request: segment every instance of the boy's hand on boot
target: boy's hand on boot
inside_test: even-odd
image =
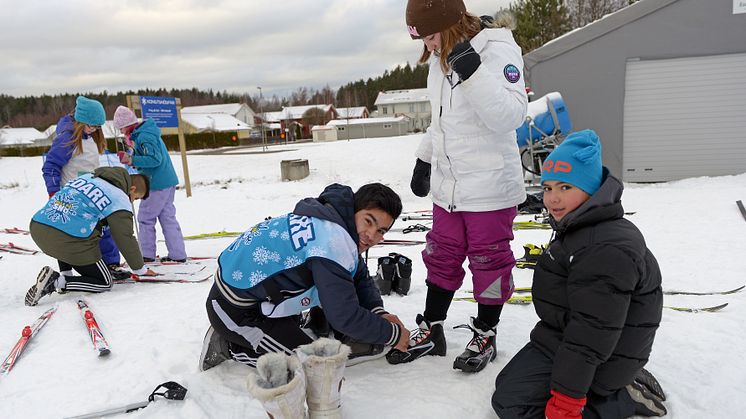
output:
[[[552,397],[549,400],[546,406],[545,413],[546,419],[581,419],[583,408],[586,403],[586,398],[578,399],[565,395],[555,390],[551,390]]]
[[[156,276],[159,274],[157,273],[149,268],[148,268],[145,274],[142,275],[145,276]]]
[[[400,325],[403,330],[405,327],[403,323],[401,321],[396,315],[390,313],[386,313],[388,314],[381,315],[382,318],[392,323],[395,323]]]
[[[400,329],[401,333],[400,337],[397,343],[394,347],[394,349],[398,350],[405,353],[408,352],[408,349],[410,337],[410,331],[402,326]]]

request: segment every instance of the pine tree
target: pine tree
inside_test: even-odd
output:
[[[523,50],[524,54],[529,52],[541,46],[547,42],[565,33],[571,29],[570,21],[567,8],[563,0],[519,0],[511,5],[509,10],[516,17],[517,27],[513,32],[516,41]]]

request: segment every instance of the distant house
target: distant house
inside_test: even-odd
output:
[[[181,118],[189,127],[184,131],[188,133],[213,132],[238,132],[239,138],[248,137],[251,130],[252,126],[230,115],[218,113],[207,114],[195,113],[182,113]]]
[[[265,113],[265,121],[267,125],[265,130],[270,131],[274,134],[276,126],[271,124],[279,124],[280,132],[286,132],[287,128],[292,126],[294,134],[291,138],[312,138],[312,133],[311,128],[316,125],[324,125],[329,121],[338,118],[338,114],[336,108],[332,105],[328,104],[326,105],[318,105],[296,106],[283,107],[282,111],[268,112]],[[317,109],[318,120],[306,120],[308,110]]]
[[[252,109],[246,103],[222,103],[224,104],[196,106],[187,106],[181,109],[181,120],[185,122],[184,132],[187,134],[193,134],[203,132],[235,132],[237,137],[240,139],[248,138],[254,125],[254,119],[256,115]]]
[[[352,107],[336,108],[338,115],[338,119],[348,119],[369,118],[370,116],[367,107]]]
[[[407,116],[400,116],[396,117],[363,118],[355,119],[339,119],[330,121],[327,126],[335,127],[337,131],[336,136],[336,140],[345,140],[361,138],[367,138],[386,137],[404,135],[409,132],[410,121]]]
[[[746,4],[743,0],[641,0],[590,24],[553,40],[524,56],[525,74],[528,83],[539,96],[554,91],[561,93],[576,130],[595,129],[601,138],[604,164],[617,176],[628,182],[649,182],[666,181],[696,176],[713,176],[743,173],[746,167]]]
[[[253,126],[256,114],[246,103],[233,103],[229,104],[220,104],[184,107],[181,110],[182,117],[186,114],[200,114],[202,115],[217,114],[229,115],[249,126]]]
[[[397,90],[379,92],[375,102],[377,109],[376,117],[385,117],[408,116],[409,125],[408,131],[423,131],[431,124],[431,110],[429,96],[426,88],[421,89]]]
[[[4,128],[0,128],[0,148],[14,147],[44,146],[52,143],[47,144],[47,139],[43,133],[34,128],[14,128],[6,127]]]

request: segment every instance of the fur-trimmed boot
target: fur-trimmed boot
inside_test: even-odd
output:
[[[249,374],[247,386],[250,394],[261,402],[269,417],[275,419],[302,419],[306,417],[305,399],[306,395],[306,380],[302,364],[296,357],[280,353],[269,353],[258,357],[256,371]]]
[[[341,389],[346,362],[350,351],[349,347],[334,339],[322,338],[309,344],[300,346],[296,351],[303,366],[307,381],[306,394],[310,419],[341,419]]]

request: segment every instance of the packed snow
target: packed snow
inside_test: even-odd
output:
[[[230,361],[206,372],[198,372],[198,359],[208,322],[203,305],[212,281],[195,284],[123,284],[104,294],[55,294],[43,298],[37,307],[24,307],[24,296],[44,264],[57,268],[56,261],[43,254],[28,256],[0,252],[0,351],[3,360],[18,339],[23,328],[56,303],[60,309],[30,344],[9,375],[0,377],[0,418],[55,418],[78,415],[145,400],[156,385],[173,379],[189,389],[185,401],[158,401],[123,418],[266,418],[259,402],[250,398],[245,386],[249,367]],[[400,193],[406,211],[431,209],[431,201],[413,196],[408,187],[419,135],[386,138],[272,146],[273,153],[260,153],[261,149],[244,149],[221,155],[188,155],[193,197],[180,190],[176,199],[177,215],[185,235],[222,231],[242,231],[267,217],[289,212],[300,198],[318,195],[326,185],[336,182],[358,187],[369,182],[384,182]],[[630,219],[640,228],[661,265],[664,289],[703,291],[732,289],[746,283],[746,224],[734,201],[746,198],[746,174],[712,178],[697,178],[658,184],[627,184],[622,201]],[[347,368],[343,391],[343,416],[349,418],[495,418],[490,402],[497,373],[526,342],[537,317],[532,306],[507,305],[498,328],[498,359],[479,374],[466,374],[452,369],[452,362],[472,336],[469,330],[451,328],[467,322],[477,312],[475,303],[454,301],[445,324],[448,347],[447,357],[427,357],[406,365],[389,365],[384,358]],[[671,418],[730,418],[740,416],[746,408],[742,395],[746,377],[743,352],[746,345],[746,292],[722,296],[665,296],[664,305],[701,307],[730,303],[719,313],[686,313],[665,309],[648,368],[660,381],[668,397],[666,404]],[[32,213],[43,206],[46,199],[40,157],[14,158],[0,158],[0,228],[27,228]],[[424,306],[426,272],[420,256],[422,246],[389,246],[371,248],[368,266],[374,272],[377,257],[396,251],[413,259],[413,284],[409,296],[384,296],[385,307],[411,327]],[[112,349],[110,357],[97,358],[74,301],[81,296],[87,299]],[[309,159],[310,177],[286,183],[280,180],[280,160]],[[231,238],[186,241],[191,256],[216,256],[232,242]],[[552,231],[516,231],[513,249],[517,258],[523,255],[523,243],[546,244]],[[36,248],[30,236],[0,234],[0,241]],[[516,286],[531,286],[532,271],[515,269]],[[425,234],[391,231],[386,238],[424,239]],[[172,159],[183,183],[181,156],[172,154]],[[458,295],[466,296],[471,284],[468,275]],[[398,222],[394,228],[427,221]],[[166,254],[165,243],[158,243],[161,256]]]

